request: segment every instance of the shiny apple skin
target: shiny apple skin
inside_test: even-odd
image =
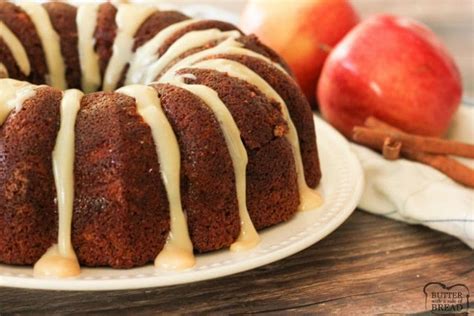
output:
[[[359,22],[359,17],[349,2],[345,0],[249,0],[243,11],[241,22],[241,27],[244,32],[256,34],[262,42],[275,50],[288,63],[304,93],[313,105],[315,100],[315,91],[321,70],[330,50]]]
[[[327,59],[322,72],[317,92],[322,116],[349,138],[353,126],[362,124],[367,116],[374,116],[408,132],[428,136],[440,136],[445,133],[460,102],[462,91],[462,85],[459,71],[448,51],[436,37],[434,33],[423,25],[411,19],[387,15],[379,15],[368,19],[357,26],[338,44]]]

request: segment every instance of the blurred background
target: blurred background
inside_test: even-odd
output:
[[[464,94],[470,98],[474,98],[474,0],[350,0],[362,19],[376,13],[385,12],[413,18],[427,25],[434,31],[447,47],[453,56],[462,74],[464,89]],[[160,2],[167,3],[174,3],[180,5],[192,4],[207,5],[214,5],[233,12],[239,15],[247,0],[206,0],[202,1],[190,0],[160,0]],[[269,3],[275,3],[280,0],[274,0]],[[157,1],[144,1],[148,3]],[[304,0],[293,0],[296,1],[306,1]]]
[[[351,1],[358,11],[362,18],[369,16],[378,12],[388,12],[404,16],[411,17],[429,26],[441,39],[453,55],[459,67],[462,74],[465,94],[474,97],[474,0],[353,0]]]

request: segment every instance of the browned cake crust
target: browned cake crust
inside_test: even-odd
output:
[[[240,31],[237,27],[229,23],[215,20],[202,20],[191,24],[176,32],[168,38],[158,50],[158,56],[162,56],[169,48],[170,46],[185,34],[193,31],[197,31],[211,29],[217,29],[223,31],[237,30]]]
[[[13,56],[12,53],[1,37],[0,39],[0,59],[7,70],[7,73],[0,73],[0,78],[7,78],[9,77],[16,78],[19,80],[27,80],[28,78],[22,73]]]
[[[34,264],[55,241],[57,226],[57,215],[55,201],[56,194],[52,169],[52,155],[59,126],[59,107],[61,99],[61,94],[59,90],[47,87],[36,89],[35,96],[25,101],[21,110],[12,114],[0,128],[0,256],[0,262],[12,264]]]
[[[22,43],[25,48],[27,54],[31,65],[31,73],[28,79],[29,82],[36,83],[45,83],[45,75],[47,72],[46,62],[40,39],[36,32],[36,28],[27,14],[19,7],[11,3],[4,1],[0,1],[0,19],[18,38]],[[10,65],[6,64],[7,69],[13,73],[13,69]]]
[[[129,268],[146,264],[154,260],[164,246],[170,231],[169,203],[161,175],[159,159],[150,129],[137,112],[134,98],[115,92],[99,92],[83,96],[75,125],[74,204],[72,224],[72,243],[81,264],[87,266],[110,266],[116,268]],[[52,169],[52,153],[59,128],[60,90],[41,86],[34,97],[25,102],[22,110],[10,116],[0,128],[0,262],[14,264],[34,264],[57,239],[57,216],[56,193]],[[205,252],[230,246],[239,236],[240,222],[233,165],[220,125],[211,110],[199,97],[184,89],[168,84],[154,84],[164,110],[177,137],[181,156],[181,192],[183,209],[186,214],[191,239],[196,252]],[[218,71],[191,68],[179,70],[179,74],[193,74],[184,79],[187,84],[202,84],[216,91],[236,122],[248,154],[246,198],[248,211],[256,229],[262,229],[290,219],[297,211],[299,200],[296,171],[291,146],[285,137],[289,127],[282,116],[280,106],[251,84]],[[216,55],[209,57],[234,60],[250,68],[271,85],[286,103],[299,135],[307,183],[313,188],[317,185],[321,177],[311,109],[294,80],[276,67],[260,59],[243,55]],[[32,71],[28,78],[22,74],[6,44],[0,38],[0,60],[6,67],[11,78],[24,79],[37,84],[44,83],[47,72],[45,57],[36,29],[27,14],[13,4],[0,1],[0,19],[21,41],[28,55]],[[44,5],[59,36],[69,89],[81,87],[81,73],[77,45],[76,8],[65,3],[49,3]],[[115,19],[118,10],[110,2],[99,5],[97,24],[94,35],[102,78],[112,55],[117,29]],[[146,19],[135,34],[134,51],[167,26],[189,18],[176,11],[157,11]],[[193,23],[169,37],[156,53],[161,57],[184,33],[214,28],[222,31],[241,30],[228,23],[210,20]],[[246,48],[262,55],[281,65],[290,73],[287,65],[276,53],[252,36],[242,35],[238,40]],[[183,53],[168,65],[167,69],[190,54],[215,46],[218,42],[214,41]],[[117,85],[123,85],[127,64]]]
[[[156,11],[144,21],[135,34],[134,37],[135,43],[134,41],[133,52],[137,49],[142,45],[152,38],[160,31],[170,25],[187,19],[189,18],[185,15],[176,11]],[[127,63],[123,69],[121,73],[120,78],[117,83],[117,86],[123,86],[124,84],[126,75],[129,68],[129,63]]]
[[[177,71],[178,74],[193,74],[197,79],[188,78],[184,78],[186,84],[202,84],[216,91],[221,99],[227,107],[239,128],[244,145],[249,149],[257,149],[269,142],[274,138],[283,136],[287,130],[287,125],[280,112],[278,103],[270,100],[253,86],[243,81],[220,72],[204,69],[187,68]]]
[[[157,81],[168,71],[176,64],[187,57],[202,51],[205,50],[215,47],[220,42],[216,41],[211,41],[202,46],[191,49],[184,52],[177,56],[166,65],[157,75],[155,79]]]
[[[60,45],[66,72],[66,79],[68,84],[68,88],[81,88],[81,74],[78,49],[78,36],[76,23],[72,23],[70,22],[76,20],[77,7],[65,3],[57,2],[50,2],[43,5],[47,11],[54,29],[58,34],[60,38]]]
[[[96,41],[95,50],[99,57],[99,65],[102,78],[103,77],[109,60],[111,58],[113,50],[113,45],[117,30],[117,26],[115,20],[117,9],[112,4],[108,3],[104,3],[99,6],[96,29],[94,33],[94,37]]]
[[[226,74],[211,70],[199,69],[182,69],[177,73],[184,74],[193,74],[197,79],[185,78],[185,82],[189,84],[203,84],[216,91],[231,113],[241,133],[241,136],[248,153],[247,186],[247,200],[249,213],[253,221],[255,216],[257,229],[266,227],[286,220],[295,214],[299,201],[299,197],[296,182],[296,171],[291,150],[291,145],[282,137],[287,130],[287,125],[283,119],[277,103],[269,99],[255,87],[239,79],[230,77]],[[281,158],[282,164],[275,161]]]
[[[100,92],[85,96],[82,100],[76,126],[75,189],[75,197],[73,221],[73,244],[81,264],[93,266],[109,265],[115,268],[127,268],[148,263],[153,260],[163,247],[169,232],[169,207],[165,189],[160,176],[160,167],[150,129],[137,113],[133,98],[117,93],[108,93]]]
[[[160,31],[170,25],[190,18],[185,15],[176,11],[157,11],[146,19],[137,31],[134,36],[135,42],[133,47],[133,51],[134,51],[152,38]]]
[[[176,32],[167,39],[163,43],[158,50],[157,55],[160,56],[164,55],[171,46],[180,38],[187,33],[194,31],[204,30],[212,28],[218,29],[222,31],[236,30],[241,31],[231,24],[224,22],[213,20],[204,20],[202,21],[198,21]],[[158,80],[164,73],[181,60],[191,55],[199,52],[216,46],[220,42],[216,41],[212,41],[202,46],[194,48],[187,51],[181,54],[175,58],[170,62],[167,65],[161,72],[157,74],[156,80]]]
[[[291,146],[285,138],[276,138],[258,150],[248,151],[249,161],[247,168],[247,205],[250,216],[255,228],[259,230],[288,220],[295,215],[300,201],[297,183],[296,171]]]
[[[281,65],[286,71],[288,73],[293,76],[291,69],[285,61],[272,49],[261,42],[256,36],[252,34],[253,35],[247,35],[243,36],[238,39],[239,42],[243,43],[245,48],[253,51],[264,56],[277,63]]]
[[[213,114],[201,100],[191,93],[183,89],[174,86],[161,84],[154,86],[159,93],[162,105],[177,137],[181,155],[181,191],[183,207],[187,217],[189,232],[195,250],[201,252],[219,249],[231,245],[239,235],[240,227],[233,166],[223,134]]]
[[[209,58],[222,58],[236,61],[244,65],[255,72],[269,84],[281,97],[287,106],[292,120],[298,133],[300,144],[306,182],[310,187],[314,188],[319,184],[321,177],[320,165],[319,160],[313,116],[310,105],[294,80],[275,67],[257,58],[251,56],[241,55],[221,54]]]

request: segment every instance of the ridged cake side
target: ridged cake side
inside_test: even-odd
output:
[[[0,101],[0,227],[0,262],[16,264],[33,264],[41,258],[41,274],[57,273],[49,264],[62,257],[85,265],[124,268],[144,265],[154,260],[159,267],[178,268],[181,255],[230,247],[234,250],[251,248],[259,241],[257,230],[289,220],[298,210],[316,206],[319,200],[311,189],[317,186],[321,177],[311,109],[283,60],[254,36],[247,36],[230,23],[211,20],[194,20],[180,13],[130,5],[92,4],[79,8],[63,3],[17,5],[1,2],[0,8],[0,58],[0,65],[10,78],[29,81],[34,84],[64,82],[68,89],[65,93],[53,88],[0,80],[0,86],[9,91]],[[56,181],[51,155],[67,137],[73,140],[73,162],[60,158],[63,167],[73,170],[72,188],[65,188],[68,182]],[[74,102],[80,104],[75,121],[74,135],[66,135],[59,127],[69,114],[64,110]],[[57,192],[73,192],[71,205],[57,203]],[[173,188],[165,174],[171,171],[179,174],[179,185]],[[60,52],[63,68],[51,65],[55,46]],[[74,88],[111,90],[88,94],[72,93]],[[45,11],[50,24],[37,25],[38,17]],[[26,52],[31,71],[25,74],[25,59],[21,54],[21,47]],[[69,232],[70,240],[55,237],[58,231]],[[179,153],[170,153],[176,142]],[[192,243],[192,249],[186,246],[186,238]],[[157,128],[164,139],[157,139]],[[113,92],[122,85],[131,85]],[[49,40],[51,47],[43,46]]]

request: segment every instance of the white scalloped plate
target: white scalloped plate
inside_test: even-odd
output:
[[[261,243],[255,248],[249,251],[236,253],[225,250],[197,256],[197,263],[195,267],[189,270],[181,272],[173,272],[157,271],[151,265],[128,270],[116,270],[108,268],[84,268],[80,277],[66,279],[43,279],[33,277],[32,267],[19,267],[4,265],[0,265],[0,286],[38,289],[61,290],[107,290],[130,289],[174,285],[216,278],[248,270],[274,262],[294,254],[314,244],[332,232],[345,221],[355,208],[361,195],[363,186],[363,175],[361,167],[357,159],[350,149],[346,140],[328,124],[316,117],[318,144],[323,174],[322,182],[318,189],[324,198],[324,203],[320,208],[297,214],[292,220],[261,232]]]

